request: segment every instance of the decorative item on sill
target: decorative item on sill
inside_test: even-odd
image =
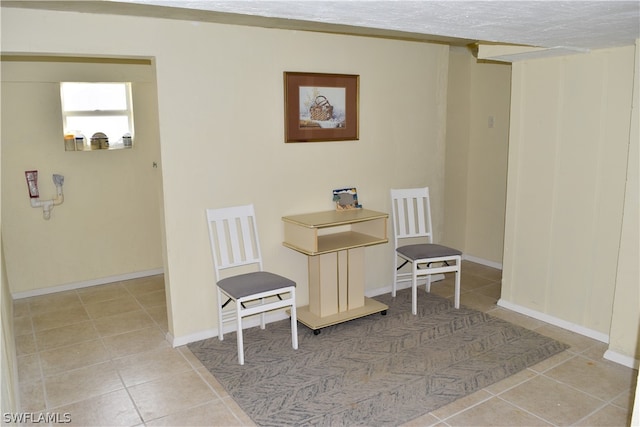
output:
[[[76,151],[83,151],[86,149],[85,142],[85,136],[81,133],[76,133],[75,136]]]
[[[91,149],[93,150],[104,149],[108,149],[109,147],[108,137],[103,133],[101,132],[95,132],[91,138]]]
[[[131,148],[132,146],[132,137],[130,133],[125,133],[122,138],[124,148]]]
[[[358,203],[358,199],[357,192],[356,188],[344,188],[342,189],[337,189],[333,190],[333,200],[336,204],[336,210],[339,211],[347,210],[358,209],[362,208],[362,205]]]
[[[73,133],[65,133],[64,136],[64,143],[65,151],[76,151],[75,134]]]

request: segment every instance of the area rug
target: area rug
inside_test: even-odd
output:
[[[237,365],[236,333],[226,334],[224,341],[214,338],[189,344],[189,348],[258,426],[396,426],[425,414],[516,373],[568,348],[565,344],[481,312],[463,307],[456,310],[451,301],[433,294],[419,293],[418,315],[412,315],[410,289],[404,289],[394,298],[387,294],[374,298],[390,306],[386,315],[376,314],[322,329],[319,335],[299,323],[299,350],[292,350],[289,319],[269,324],[264,331],[253,327],[244,333],[245,366]]]

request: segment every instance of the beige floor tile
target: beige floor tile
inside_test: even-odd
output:
[[[113,283],[109,284],[94,286],[77,290],[78,295],[84,304],[92,304],[119,298],[126,294],[126,289],[119,283]]]
[[[93,340],[79,343],[68,346],[40,352],[40,357],[44,376],[56,375],[69,370],[76,369],[100,363],[109,359],[109,356],[104,346],[100,340]]]
[[[437,418],[430,414],[426,414],[411,421],[409,421],[401,425],[400,427],[425,427],[434,426],[441,422]]]
[[[600,342],[591,338],[551,325],[546,324],[534,330],[543,335],[553,338],[570,346],[572,351],[577,352],[581,352],[600,344]]]
[[[125,388],[115,368],[111,362],[105,362],[103,363],[65,372],[61,374],[45,378],[45,388],[47,395],[48,408],[56,408],[63,405],[66,405],[117,390]]]
[[[20,381],[20,399],[21,409],[26,412],[38,412],[46,409],[46,405],[43,381],[39,379],[32,381]]]
[[[565,362],[546,372],[545,375],[549,377],[569,385],[603,400],[609,400],[619,395],[633,386],[636,374],[634,370],[619,365],[615,366],[585,358],[581,356],[577,356]]]
[[[172,375],[193,369],[192,367],[178,351],[170,347],[148,352],[140,353],[114,360],[114,363],[120,373],[125,385],[130,386],[153,380],[168,375]]]
[[[220,398],[229,397],[228,393],[215,377],[204,367],[196,368],[196,371],[201,377],[215,392]]]
[[[442,420],[447,418],[461,411],[470,406],[472,406],[489,399],[493,397],[493,395],[484,390],[480,390],[476,392],[466,396],[431,412],[432,415]]]
[[[163,332],[156,326],[152,327],[121,334],[112,336],[104,337],[103,341],[109,352],[113,358],[122,357],[138,353],[170,347]]]
[[[631,390],[628,390],[622,393],[611,401],[612,404],[617,406],[628,411],[632,410],[634,406],[635,392],[636,389],[634,384]],[[636,409],[640,410],[640,408]]]
[[[30,316],[29,303],[28,299],[22,298],[24,299],[14,299],[12,307],[12,316],[15,318],[25,316]]]
[[[501,394],[501,398],[555,425],[569,425],[587,416],[601,406],[604,402],[579,391],[567,385],[542,376],[538,376]]]
[[[576,426],[595,427],[630,426],[631,414],[627,411],[618,407],[610,405],[607,405],[593,414],[573,425]]]
[[[138,310],[106,317],[94,320],[93,322],[98,332],[102,336],[110,336],[147,328],[154,326],[155,324],[154,320],[143,310]]]
[[[493,280],[500,280],[502,276],[502,270],[476,263],[467,261],[462,261],[462,270],[463,272]]]
[[[489,314],[493,316],[514,324],[528,329],[532,330],[541,326],[546,323],[528,316],[523,315],[500,307],[497,307],[489,311]]]
[[[157,275],[155,276],[145,277],[121,282],[124,287],[133,295],[137,295],[165,289],[164,276],[162,275]]]
[[[226,407],[230,409],[236,416],[241,422],[245,426],[256,426],[251,419],[239,406],[231,397],[227,396],[221,398],[224,403],[225,403]]]
[[[40,357],[38,353],[31,354],[17,357],[17,361],[18,377],[20,382],[26,381],[27,382],[42,378],[40,362]]]
[[[165,289],[137,295],[135,297],[142,306],[146,308],[159,307],[157,306],[166,307],[166,300]]]
[[[67,291],[33,297],[28,299],[31,316],[34,316],[52,311],[57,311],[64,309],[78,308],[82,305],[81,301],[76,292],[77,291]]]
[[[92,322],[88,321],[77,323],[71,325],[35,332],[35,337],[38,348],[41,351],[59,347],[65,346],[95,339],[99,337],[97,332]]]
[[[193,371],[189,371],[127,388],[145,422],[159,418],[218,399],[205,382]]]
[[[460,297],[460,304],[473,309],[480,311],[487,312],[491,310],[496,307],[497,299],[492,297],[487,296],[474,292],[469,292],[467,293],[462,293]]]
[[[465,273],[464,268],[462,271],[461,283],[461,287],[462,291],[473,291],[478,289],[489,285],[497,281],[496,280],[482,277],[478,276],[473,276]],[[451,281],[452,284],[455,276],[451,275],[451,276],[446,278]]]
[[[147,313],[149,314],[156,323],[165,333],[168,332],[168,321],[167,306],[156,306],[158,307],[146,308]]]
[[[229,427],[238,426],[246,426],[247,424],[242,423],[234,414],[220,399],[208,402],[202,405],[175,413],[162,418],[150,421],[145,424],[148,426],[201,426],[205,427],[216,426],[225,426]]]
[[[500,298],[501,294],[501,287],[500,283],[494,282],[488,285],[478,288],[473,291],[474,292],[487,296],[496,300],[496,301]]]
[[[587,357],[593,360],[602,361],[605,353],[608,349],[608,343],[596,342],[595,344],[587,349],[580,353],[581,356]],[[614,361],[610,363],[617,365]]]
[[[544,372],[574,357],[576,357],[576,354],[569,351],[564,351],[562,352],[550,357],[549,358],[530,367],[531,370],[540,373]]]
[[[198,369],[202,368],[203,366],[199,359],[194,355],[186,345],[184,345],[176,348],[175,350],[179,352],[192,367],[197,370]]]
[[[142,421],[133,403],[125,389],[121,389],[109,393],[97,396],[69,405],[56,408],[56,412],[69,413],[71,417],[71,422],[67,425],[88,427],[95,426],[132,426],[141,425]]]
[[[33,327],[32,320],[30,316],[24,316],[22,317],[17,317],[13,319],[14,336],[18,336],[26,334],[33,334]]]
[[[484,390],[496,395],[504,392],[505,391],[533,378],[537,374],[533,371],[529,369],[525,369],[504,379],[485,388]]]
[[[133,311],[137,311],[142,308],[133,296],[127,294],[115,299],[111,299],[106,301],[98,302],[90,304],[86,304],[85,307],[89,315],[93,319],[97,319]]]
[[[16,355],[19,356],[35,353],[37,350],[35,339],[33,334],[32,333],[16,336],[15,337]]]
[[[80,305],[70,308],[66,308],[53,311],[49,311],[39,314],[32,315],[33,326],[35,331],[39,331],[61,327],[89,320],[89,317],[84,307]]]
[[[445,420],[446,424],[450,426],[506,426],[510,427],[515,426],[550,426],[551,424],[529,413],[498,398],[494,397],[477,405],[471,407],[456,415]]]

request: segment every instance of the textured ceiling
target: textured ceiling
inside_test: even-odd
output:
[[[130,2],[276,18],[326,23],[427,35],[441,36],[468,40],[548,47],[564,47],[572,49],[594,49],[630,45],[640,36],[640,1],[414,1],[371,1],[353,0],[331,1],[255,1],[123,0]]]
[[[36,1],[30,0],[13,1],[2,0],[2,7],[21,7],[147,16],[304,30],[433,41],[461,45],[477,42],[534,46],[562,52],[579,52],[603,48],[632,45],[640,36],[640,1],[549,1],[452,1],[434,1],[428,0],[406,1],[343,0],[339,1],[307,0],[292,1],[244,0],[225,1],[205,0]]]

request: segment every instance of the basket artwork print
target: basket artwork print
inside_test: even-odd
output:
[[[359,75],[284,72],[285,103],[285,142],[308,142],[358,140]]]

